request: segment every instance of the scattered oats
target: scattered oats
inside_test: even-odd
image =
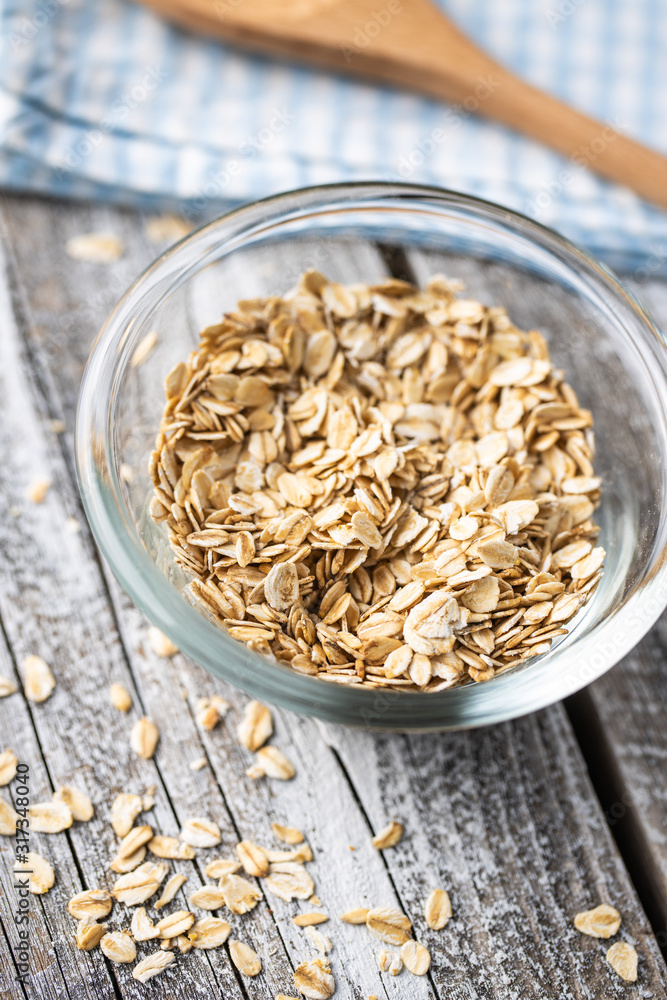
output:
[[[392,955],[388,970],[390,975],[395,976],[399,975],[403,968],[403,962],[401,957],[399,953],[392,953]]]
[[[431,962],[431,956],[427,948],[418,942],[413,940],[408,940],[402,946],[400,952],[402,961],[405,966],[412,974],[420,976],[424,975],[428,972]]]
[[[159,921],[156,926],[160,933],[160,937],[164,939],[169,939],[176,938],[187,931],[195,923],[195,916],[192,912],[184,910],[178,910]]]
[[[144,363],[155,348],[158,342],[158,335],[156,331],[150,331],[139,343],[133,352],[130,363],[131,367],[137,367]]]
[[[227,941],[231,932],[231,925],[219,917],[204,917],[196,921],[188,933],[188,938],[194,947],[200,949],[209,949],[219,947]]]
[[[114,800],[111,810],[111,823],[115,833],[122,838],[127,835],[131,829],[137,816],[142,812],[145,807],[141,796],[133,794],[121,793]]]
[[[234,874],[227,874],[220,877],[219,887],[223,895],[225,904],[232,913],[243,914],[253,909],[262,897],[262,893],[256,887],[241,876]]]
[[[184,824],[179,835],[181,841],[193,847],[206,848],[216,846],[221,842],[221,832],[216,822],[203,818],[198,818],[194,817],[187,820]]]
[[[367,924],[366,923],[370,911],[366,908],[356,908],[345,912],[340,918],[344,922],[355,925]]]
[[[320,932],[316,930],[314,926],[308,925],[304,928],[304,932],[320,952],[325,955],[331,952],[333,947],[331,940]]]
[[[234,939],[230,939],[229,946],[230,956],[234,965],[244,975],[250,977],[258,975],[261,970],[262,966],[261,960],[254,950],[244,943]]]
[[[313,860],[313,854],[309,845],[305,843],[299,845],[291,850],[277,850],[266,848],[260,848],[265,856],[273,865],[275,870],[276,864],[284,862],[297,862],[300,864]]]
[[[55,678],[48,664],[40,657],[36,655],[29,655],[22,662],[24,682],[24,692],[27,699],[34,702],[40,703],[48,699],[56,685]]]
[[[393,821],[378,832],[372,839],[373,846],[378,850],[383,850],[395,846],[400,840],[403,834],[403,825],[397,822]]]
[[[143,983],[164,971],[172,965],[175,961],[175,955],[170,951],[158,951],[147,957],[138,963],[133,970],[133,978]]]
[[[156,856],[162,858],[189,860],[195,858],[195,851],[189,844],[181,842],[178,838],[159,835],[157,835],[148,840],[147,846],[149,851]]]
[[[237,730],[240,741],[251,751],[258,751],[273,733],[273,722],[272,715],[269,709],[258,701],[252,701],[245,705],[243,719]]]
[[[388,971],[391,959],[390,958],[390,954],[385,949],[381,949],[377,956],[378,964],[382,972]]]
[[[185,219],[173,214],[162,215],[150,217],[145,220],[144,229],[148,241],[154,244],[173,243],[181,239],[191,231],[192,227]]]
[[[273,822],[271,825],[273,831],[277,838],[287,844],[294,845],[302,843],[304,839],[303,833],[298,829]]]
[[[14,872],[20,872],[26,870],[30,870],[29,881],[29,892],[36,894],[44,894],[54,885],[55,875],[53,867],[40,855],[34,852],[28,852],[25,856],[26,862],[15,862],[14,867]]]
[[[282,994],[277,994],[275,998],[275,1000],[299,1000],[299,998],[294,998],[296,997],[289,996]]]
[[[302,994],[312,1000],[328,1000],[335,991],[335,981],[330,969],[329,961],[323,957],[301,963],[294,971],[294,980],[295,988]]]
[[[109,865],[109,869],[119,874],[125,874],[130,872],[137,868],[144,860],[146,856],[147,850],[145,846],[140,846],[134,852],[122,855],[118,854],[114,857]]]
[[[8,509],[9,516],[15,519],[19,519],[22,515],[23,511],[21,507],[17,505],[11,505]]]
[[[46,498],[53,481],[47,478],[38,478],[32,482],[26,491],[26,498],[31,502],[35,504],[42,504]]]
[[[205,885],[194,891],[189,897],[188,901],[191,905],[203,910],[216,910],[222,907],[226,901],[224,892],[220,887],[211,885]]]
[[[105,889],[94,888],[86,890],[73,896],[69,901],[67,908],[69,913],[77,919],[89,918],[94,919],[107,916],[112,909],[113,901],[111,894]]]
[[[133,827],[123,839],[117,850],[117,859],[129,857],[133,855],[153,838],[153,831],[149,824]]]
[[[299,914],[293,918],[293,922],[300,927],[306,927],[323,923],[328,922],[329,918],[326,914],[315,912],[308,912]]]
[[[618,910],[607,904],[602,904],[591,910],[578,913],[574,919],[574,925],[576,929],[585,934],[597,938],[608,938],[615,935],[619,930],[622,919]]]
[[[366,919],[366,925],[373,934],[384,942],[395,945],[402,945],[410,938],[412,925],[407,916],[397,909],[390,907],[378,907],[368,911]]]
[[[128,963],[134,961],[136,957],[136,946],[129,932],[127,931],[118,931],[104,934],[100,941],[100,948],[104,955],[112,961],[119,964]]]
[[[263,768],[259,763],[255,763],[248,768],[245,772],[246,776],[254,780],[258,780],[266,776],[266,773]]]
[[[144,759],[152,759],[159,739],[159,731],[156,725],[146,717],[141,717],[134,725],[131,731],[130,738],[130,745],[132,750],[139,756]]]
[[[112,892],[115,899],[128,905],[134,905],[143,903],[156,893],[167,872],[167,865],[146,862],[132,872],[121,876],[114,884]]]
[[[217,878],[221,878],[226,875],[230,874],[234,874],[241,869],[241,863],[235,859],[217,859],[212,861],[206,866],[205,873],[208,877]]]
[[[69,257],[76,260],[97,263],[113,263],[122,257],[124,252],[123,242],[115,235],[103,232],[91,232],[93,233],[80,234],[69,239],[65,245],[66,252]]]
[[[252,842],[245,840],[236,845],[235,850],[238,857],[244,869],[248,875],[260,878],[266,876],[269,871],[269,862],[263,850]]]
[[[407,283],[344,287],[310,271],[287,296],[239,302],[236,310],[203,331],[195,353],[172,368],[165,381],[166,406],[151,463],[153,519],[165,523],[176,562],[190,575],[192,596],[235,639],[299,672],[340,684],[433,692],[482,681],[545,651],[576,614],[597,584],[604,557],[592,517],[600,499],[601,479],[593,474],[592,418],[551,363],[543,337],[515,328],[504,309],[458,298],[452,284],[435,277],[421,290]],[[260,749],[272,732],[253,733],[252,721],[243,720],[241,739],[252,750]],[[271,772],[259,758],[247,773],[254,779]]]
[[[261,747],[257,752],[256,757],[259,764],[267,776],[273,778],[281,780],[291,780],[295,775],[295,770],[293,766],[286,756],[276,746],[270,745]]]
[[[187,880],[187,876],[179,873],[170,877],[165,884],[162,894],[158,900],[154,903],[154,909],[159,910],[172,901],[178,891]]]
[[[107,925],[98,923],[92,917],[83,917],[78,923],[75,937],[78,949],[87,951],[91,950],[97,946],[107,931]]]
[[[634,947],[625,942],[617,942],[610,947],[606,954],[606,958],[608,962],[621,979],[627,982],[635,982],[637,978],[638,955]]]
[[[64,420],[60,419],[50,419],[47,423],[48,428],[52,433],[57,434],[63,434],[66,430],[66,424]]]
[[[445,927],[452,915],[452,910],[450,898],[447,892],[442,889],[434,889],[427,899],[424,905],[424,915],[428,927],[434,930],[438,930]]]
[[[71,809],[65,801],[53,801],[38,803],[30,807],[28,811],[30,826],[34,832],[53,833],[61,832],[72,825],[73,817]]]
[[[15,776],[18,763],[18,759],[15,753],[9,749],[0,754],[0,786],[5,786],[11,782]]]
[[[189,763],[189,769],[194,771],[198,771],[202,769],[206,766],[207,762],[206,757],[199,757]]]
[[[149,644],[152,650],[157,656],[165,658],[171,657],[179,652],[178,647],[162,632],[156,626],[150,626],[147,634]]]
[[[0,677],[0,698],[6,697],[16,692],[18,689],[15,683],[11,679],[4,677]]]
[[[159,931],[148,916],[144,907],[138,907],[133,913],[131,921],[131,932],[135,941],[143,941],[159,937]]]
[[[66,534],[75,535],[81,532],[81,525],[77,518],[73,516],[68,516],[65,521],[65,530]]]
[[[321,906],[322,904],[320,898],[316,895],[312,895],[309,900],[310,903],[315,906]]]
[[[86,794],[70,786],[64,785],[59,787],[53,796],[53,801],[62,802],[69,806],[74,820],[82,822],[87,822],[94,816],[94,808],[92,802]]]
[[[132,703],[132,699],[126,688],[121,683],[114,683],[110,685],[109,693],[111,704],[120,711],[126,713],[131,707]]]
[[[295,898],[304,899],[309,899],[314,891],[314,884],[311,877],[302,865],[292,862],[284,862],[271,865],[271,872],[266,878],[264,883],[267,890],[282,899],[289,901]]]
[[[16,832],[16,824],[19,817],[10,804],[0,797],[0,835],[9,836],[14,836]]]
[[[213,730],[221,719],[225,716],[231,707],[229,702],[220,696],[214,695],[210,698],[203,698],[198,701],[196,719],[199,725],[204,729],[208,731]]]

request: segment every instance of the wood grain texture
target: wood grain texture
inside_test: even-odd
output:
[[[573,710],[576,714],[577,728],[591,758],[591,767],[600,783],[608,822],[624,849],[632,875],[646,901],[659,944],[667,951],[667,729],[664,724],[667,701],[667,614],[663,616],[639,645],[613,670],[581,693]],[[645,281],[631,286],[663,331],[667,330],[667,282]]]
[[[72,947],[72,922],[62,903],[80,885],[110,884],[106,865],[116,842],[108,822],[108,808],[115,792],[157,785],[155,809],[144,817],[161,833],[174,834],[187,815],[211,816],[222,826],[223,844],[200,857],[229,856],[239,838],[271,844],[272,820],[301,827],[316,856],[310,868],[330,922],[321,929],[334,940],[333,964],[340,998],[361,1000],[371,994],[405,998],[564,998],[665,996],[667,972],[610,836],[564,713],[559,707],[519,722],[476,733],[410,737],[349,732],[278,712],[275,740],[298,768],[294,782],[250,781],[244,773],[251,759],[234,733],[245,698],[221,686],[182,656],[159,660],[146,644],[146,622],[100,565],[84,523],[80,535],[64,534],[65,516],[81,515],[71,473],[72,417],[78,381],[97,326],[122,289],[156,251],[144,242],[140,219],[135,213],[11,200],[3,208],[17,330],[3,311],[3,347],[8,336],[13,360],[4,373],[0,489],[3,505],[23,508],[17,525],[0,518],[0,612],[12,658],[36,651],[52,663],[59,685],[48,703],[28,707],[20,693],[0,702],[1,731],[35,770],[41,796],[63,780],[86,788],[97,806],[94,820],[42,842],[57,863],[58,883],[34,908],[43,971],[34,985],[36,997],[91,996],[186,998],[223,995],[268,998],[293,991],[290,969],[314,950],[289,918],[302,907],[268,896],[249,918],[232,918],[235,932],[264,958],[263,976],[239,983],[225,951],[177,957],[178,969],[140,988],[126,967],[109,967],[98,951],[84,955]],[[341,925],[334,918],[347,907],[371,904],[399,905],[414,919],[417,935],[433,948],[434,968],[428,978],[380,976],[374,954],[380,949],[363,928]],[[605,966],[603,944],[574,933],[570,920],[577,910],[602,900],[614,902],[624,913],[623,937],[636,943],[641,955],[639,986],[622,987]],[[75,264],[61,254],[67,237],[100,228],[118,231],[129,249],[117,266]],[[132,720],[144,712],[158,722],[162,736],[154,762],[141,761],[129,751],[127,737]],[[428,932],[421,917],[422,901],[436,883],[451,890],[455,916],[443,932]],[[195,719],[197,699],[216,691],[231,700],[231,713],[214,731],[201,731]],[[406,836],[398,847],[379,855],[370,844],[370,835],[392,817],[406,824]],[[129,718],[110,708],[105,690],[112,679],[126,684],[135,701]],[[43,506],[27,506],[22,492],[32,478],[47,473],[55,482]],[[190,877],[174,908],[201,882],[202,863],[171,862]],[[48,430],[47,419],[63,415],[69,426],[63,441]],[[187,764],[204,754],[208,766],[194,773]]]

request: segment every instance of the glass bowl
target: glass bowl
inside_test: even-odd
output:
[[[76,426],[79,485],[95,539],[123,587],[143,612],[198,664],[253,696],[298,712],[349,725],[407,731],[473,727],[517,717],[568,696],[604,673],[643,637],[667,603],[667,520],[665,500],[667,476],[667,358],[664,339],[640,305],[606,268],[550,230],[500,206],[440,189],[406,184],[357,183],[326,186],[283,194],[235,210],[186,237],[150,266],[122,298],[98,336],[83,379]],[[308,268],[318,268],[333,280],[373,282],[391,273],[424,281],[436,271],[464,281],[467,295],[490,304],[503,304],[518,327],[539,329],[547,336],[554,360],[595,418],[598,472],[603,478],[603,502],[596,515],[607,556],[603,580],[567,635],[548,652],[489,681],[430,694],[364,689],[324,682],[263,657],[230,638],[187,599],[187,579],[173,561],[163,527],[154,525],[147,511],[151,490],[147,467],[163,406],[163,381],[166,373],[196,345],[199,329],[216,321],[241,298],[285,293]],[[158,334],[156,348],[138,365],[135,349],[152,330]]]

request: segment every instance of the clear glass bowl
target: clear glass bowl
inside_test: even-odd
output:
[[[159,258],[124,295],[98,337],[83,378],[77,421],[77,459],[80,489],[95,538],[123,587],[145,614],[185,652],[213,674],[259,698],[303,713],[350,725],[407,731],[472,727],[517,717],[568,696],[604,673],[642,638],[667,603],[667,522],[665,501],[667,477],[667,357],[664,340],[640,305],[603,266],[548,229],[496,205],[435,188],[396,184],[366,183],[311,188],[260,201],[230,213],[190,235]],[[603,501],[597,515],[607,556],[604,578],[566,637],[548,653],[486,682],[429,694],[356,689],[300,675],[232,640],[188,600],[185,575],[173,562],[163,528],[155,526],[146,511],[151,492],[147,464],[163,408],[163,376],[196,345],[199,330],[235,306],[238,299],[287,291],[305,269],[316,267],[334,280],[372,282],[389,273],[387,247],[398,248],[392,259],[410,265],[420,282],[436,271],[464,280],[468,296],[506,306],[516,325],[539,329],[547,336],[555,363],[565,370],[583,405],[594,411],[598,470],[604,479]],[[158,333],[157,347],[141,365],[131,364],[135,348],[151,330]]]

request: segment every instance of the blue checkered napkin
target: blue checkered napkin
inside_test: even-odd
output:
[[[300,186],[341,180],[402,178],[450,187],[505,203],[554,227],[616,265],[642,273],[667,272],[667,214],[527,139],[466,112],[418,96],[252,56],[176,30],[153,13],[124,0],[5,0],[0,12],[0,184],[10,188],[152,206],[176,204],[211,215],[227,205]],[[667,153],[667,5],[659,0],[539,0],[441,0],[444,10],[477,42],[528,80]]]

